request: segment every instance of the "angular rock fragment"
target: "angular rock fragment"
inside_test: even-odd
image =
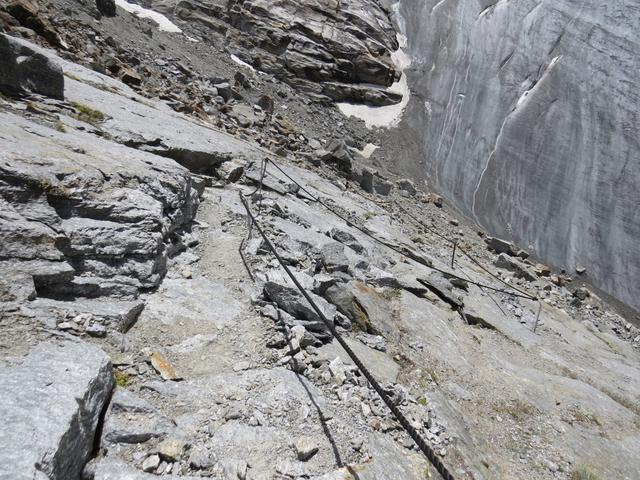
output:
[[[113,397],[105,421],[102,433],[103,443],[109,444],[126,443],[143,443],[153,438],[161,438],[175,430],[175,424],[168,418],[159,413],[152,405],[132,392],[118,387]]]
[[[275,302],[279,307],[290,315],[320,340],[325,341],[332,337],[325,324],[318,315],[305,298],[301,295],[297,289],[286,287],[273,282],[267,282],[264,287],[266,297]],[[336,310],[335,306],[331,305],[324,299],[310,292],[309,294],[325,317],[329,322],[333,322],[335,316]]]
[[[535,281],[538,277],[528,269],[526,265],[519,261],[514,258],[509,257],[502,252],[494,262],[497,267],[506,269],[514,273],[516,278],[522,278],[528,281]]]
[[[484,240],[487,245],[488,249],[492,250],[498,254],[506,253],[510,256],[517,256],[518,252],[513,244],[513,243],[507,241],[496,237],[486,237]]]
[[[323,264],[328,273],[339,272],[349,272],[349,261],[344,252],[344,246],[340,243],[334,242],[324,245],[321,249],[321,256]]]
[[[127,331],[135,321],[144,307],[144,302],[140,301],[113,301],[113,302],[90,299],[78,299],[74,301],[62,301],[45,298],[39,298],[29,304],[29,308],[38,312],[44,318],[51,318],[59,320],[67,318],[74,318],[80,315],[87,314],[93,323],[98,323],[116,331],[123,332]]]
[[[343,230],[336,228],[332,228],[330,232],[327,233],[329,237],[345,245],[350,248],[357,253],[364,253],[364,248],[353,235]]]
[[[441,300],[450,305],[453,310],[458,310],[465,305],[461,297],[452,292],[452,285],[444,277],[437,273],[434,273],[425,278],[423,277],[416,279],[421,283],[438,296]]]
[[[319,448],[318,444],[313,438],[309,437],[301,437],[293,440],[293,444],[298,460],[307,462],[309,460],[318,452]]]
[[[413,196],[416,195],[417,191],[412,181],[408,179],[400,179],[397,183],[398,188],[400,191],[401,195]]]
[[[111,364],[106,354],[98,348],[85,343],[67,343],[60,344],[44,343],[37,346],[15,367],[3,367],[0,371],[0,416],[3,420],[0,430],[0,478],[45,478],[55,480],[65,480],[79,478],[83,468],[93,450],[95,434],[103,407],[107,401],[114,383]]]

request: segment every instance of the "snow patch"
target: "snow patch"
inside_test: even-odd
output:
[[[146,18],[155,22],[158,26],[159,30],[171,33],[181,33],[182,31],[178,26],[173,23],[164,15],[149,9],[144,8],[138,5],[129,3],[125,0],[115,0],[116,5],[128,12],[133,14],[141,18]]]
[[[354,149],[355,151],[365,158],[370,158],[373,153],[379,148],[381,148],[379,146],[371,143],[367,143],[363,148],[362,150]]]
[[[367,128],[380,127],[388,128],[397,126],[408,103],[410,98],[410,91],[406,74],[402,73],[399,80],[386,89],[393,93],[398,93],[402,95],[402,99],[400,103],[394,105],[378,107],[343,102],[337,103],[339,110],[346,116],[352,116],[363,120]],[[401,34],[397,34],[399,49],[391,54],[391,58],[398,70],[402,72],[411,65],[411,57],[405,53],[404,49],[407,47],[407,38]],[[399,2],[392,7],[401,30],[404,30],[404,21],[400,15],[399,10]]]

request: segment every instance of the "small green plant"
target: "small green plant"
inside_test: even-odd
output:
[[[426,480],[430,480],[432,478],[429,470],[426,466],[423,471],[423,476]]]
[[[69,72],[64,72],[64,76],[65,76],[69,78],[76,81],[82,81],[80,78],[73,74]]]
[[[367,221],[368,220],[372,218],[376,215],[375,212],[371,211],[367,211],[364,215],[364,217]]]
[[[397,288],[393,288],[391,289],[386,289],[383,293],[383,297],[390,301],[394,299],[397,299],[401,297],[402,293],[401,289]]]
[[[1,92],[0,93],[0,100],[3,100],[10,103],[14,103],[16,101],[13,98],[6,95]]]
[[[570,480],[601,480],[601,478],[596,474],[587,466],[578,466],[571,472]]]
[[[521,421],[533,415],[537,412],[536,408],[532,405],[519,399],[516,399],[498,408],[499,412],[509,415],[516,421]]]
[[[576,409],[573,411],[573,415],[576,421],[581,424],[593,424],[598,426],[602,426],[602,423],[598,416],[594,413]]]
[[[430,368],[426,370],[427,371],[432,381],[437,385],[439,385],[439,378],[435,370]]]
[[[54,129],[58,131],[58,132],[65,133],[66,131],[66,129],[63,123],[59,121],[57,121],[54,125]]]
[[[424,397],[422,397],[417,400],[417,402],[418,404],[425,407],[428,405],[428,400]]]
[[[86,121],[89,123],[95,123],[103,121],[105,119],[105,115],[101,112],[90,107],[84,104],[76,102],[71,102],[71,105],[76,109],[78,113],[77,117],[79,120]]]
[[[116,386],[121,387],[125,387],[129,384],[130,380],[130,376],[124,372],[120,371],[121,370],[114,369],[114,374],[115,382]]]

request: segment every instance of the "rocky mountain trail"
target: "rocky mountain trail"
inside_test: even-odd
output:
[[[487,237],[434,193],[371,164],[364,153],[371,136],[335,109],[232,60],[213,59],[209,45],[151,27],[150,21],[123,13],[96,21],[91,1],[70,15],[69,23],[50,20],[67,46],[55,52],[24,39],[0,35],[10,54],[0,61],[17,66],[19,57],[33,58],[64,83],[63,97],[39,88],[31,68],[13,69],[0,83],[0,205],[0,381],[5,427],[0,429],[0,448],[0,477],[109,480],[166,478],[277,479],[437,479],[436,473],[284,270],[249,218],[245,203],[292,273],[345,341],[457,479],[512,478],[568,479],[586,467],[610,478],[632,479],[640,467],[634,453],[640,446],[640,332],[566,272],[554,272],[505,240]],[[270,31],[273,14],[258,8],[213,16],[223,23],[247,14]],[[113,41],[102,41],[120,28],[122,43],[149,57],[137,63]],[[123,63],[105,71],[93,62],[103,55]],[[158,9],[186,21],[171,1]],[[95,30],[81,46],[77,30]],[[382,6],[371,13],[385,26]],[[194,98],[207,104],[185,108]]]

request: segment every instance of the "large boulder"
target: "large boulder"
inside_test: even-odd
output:
[[[69,342],[62,344],[44,343],[39,345],[17,365],[0,369],[0,446],[0,478],[13,479],[65,480],[78,479],[93,450],[94,438],[102,410],[108,399],[114,383],[111,364],[107,355],[97,347],[82,343]]]
[[[99,12],[103,15],[108,17],[112,17],[116,16],[116,4],[114,0],[96,0],[96,6]]]
[[[19,95],[31,92],[58,99],[64,99],[64,77],[62,68],[45,56],[32,50],[27,46],[4,34],[0,34],[0,91],[9,95]]]

